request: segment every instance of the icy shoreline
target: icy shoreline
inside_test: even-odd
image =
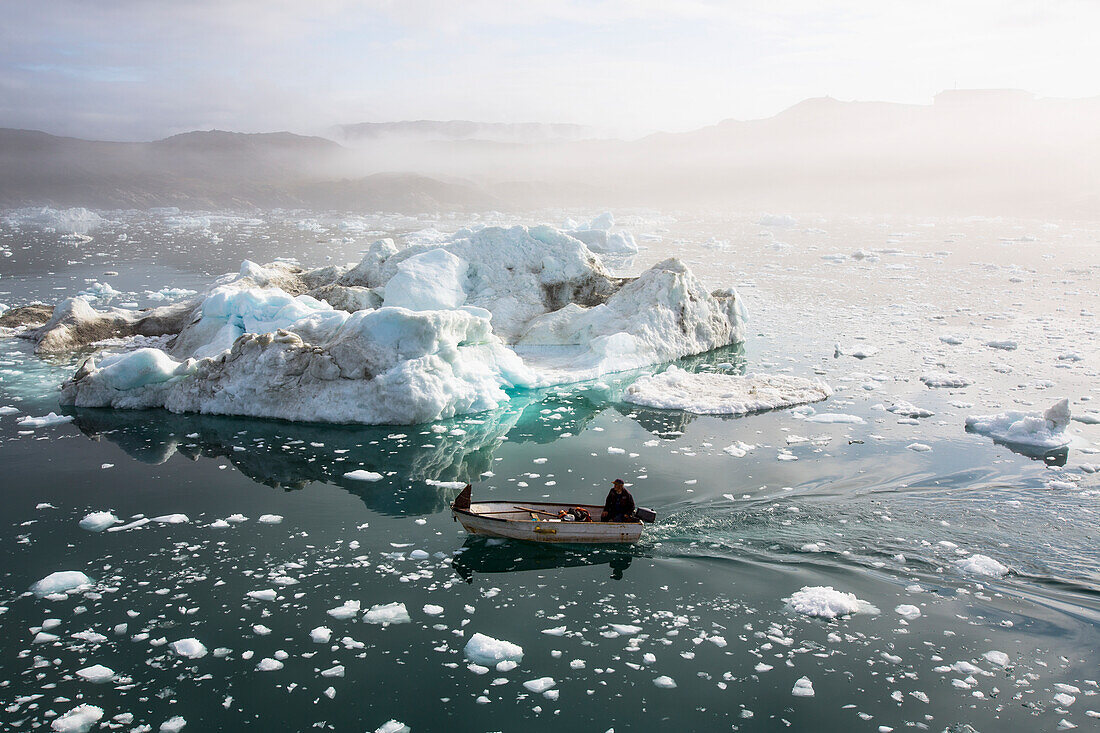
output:
[[[508,389],[545,387],[658,364],[743,341],[745,314],[740,298],[732,288],[709,292],[678,258],[665,259],[635,278],[614,278],[586,242],[628,241],[628,235],[610,236],[611,217],[599,217],[585,229],[558,230],[549,226],[465,229],[435,242],[398,248],[392,239],[375,241],[359,264],[307,270],[281,261],[263,266],[246,261],[237,274],[218,279],[207,293],[172,305],[135,312],[121,309],[94,310],[84,298],[61,302],[45,325],[25,332],[40,353],[64,353],[107,339],[161,336],[164,344],[120,353],[98,352],[62,385],[62,404],[80,407],[165,408],[171,411],[278,418],[297,421],[375,424],[416,424],[492,409],[509,400]]]

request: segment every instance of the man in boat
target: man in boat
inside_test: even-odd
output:
[[[601,516],[601,522],[628,522],[635,521],[635,503],[633,497],[626,489],[622,479],[616,479],[607,497]]]

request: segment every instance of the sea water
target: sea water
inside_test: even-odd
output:
[[[95,706],[115,729],[230,730],[375,730],[394,720],[415,730],[611,729],[746,730],[1047,730],[1095,727],[1100,709],[1100,553],[1096,543],[1100,492],[1100,426],[1074,420],[1068,449],[1046,453],[1005,446],[964,430],[965,416],[1045,408],[1065,396],[1077,417],[1098,411],[1100,228],[1072,222],[860,218],[645,211],[616,213],[643,247],[636,259],[611,264],[627,276],[676,254],[712,287],[737,286],[751,313],[747,343],[683,361],[682,368],[723,373],[779,373],[824,379],[835,395],[813,406],[726,419],[639,408],[621,399],[635,373],[540,391],[517,391],[506,408],[424,426],[330,426],[149,411],[70,410],[71,422],[27,430],[17,419],[58,412],[56,385],[76,368],[81,354],[41,360],[23,339],[0,339],[0,408],[0,459],[4,510],[0,525],[0,728],[41,728],[80,705]],[[80,238],[4,223],[0,233],[0,303],[53,302],[82,292],[117,304],[155,305],[250,260],[294,257],[308,265],[353,261],[373,238],[477,223],[555,222],[591,212],[361,217],[327,212],[206,213],[100,212],[105,222]],[[475,498],[599,502],[617,476],[659,519],[633,548],[546,547],[468,537],[447,511],[459,482],[473,482]],[[520,646],[523,657],[498,669],[466,658],[465,645],[476,632]],[[85,573],[91,583],[38,598],[30,586],[63,570]],[[967,377],[968,388],[929,388],[919,377],[944,372]],[[120,521],[97,531],[81,528],[81,519],[109,511]],[[912,419],[885,410],[902,399],[934,414]],[[347,478],[356,469],[382,474],[375,482]]]

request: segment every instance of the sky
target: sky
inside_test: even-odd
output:
[[[694,129],[723,120],[766,118],[804,99],[818,96],[928,104],[937,91],[953,88],[1021,88],[1049,98],[1100,96],[1099,2],[1088,0],[845,0],[839,1],[581,0],[260,0],[0,0],[0,125],[96,139],[149,140],[189,130],[214,128],[248,132],[285,130],[323,135],[333,124],[411,119],[467,119],[492,122],[572,122],[623,135]]]

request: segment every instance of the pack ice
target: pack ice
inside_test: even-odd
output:
[[[708,292],[680,260],[669,258],[634,278],[613,277],[590,247],[574,234],[609,229],[609,222],[596,220],[587,229],[568,232],[546,226],[466,229],[434,242],[412,244],[400,249],[389,238],[373,243],[359,264],[307,270],[285,261],[262,266],[246,261],[239,272],[219,279],[207,293],[185,301],[137,312],[115,308],[96,310],[82,298],[62,301],[47,324],[22,334],[37,341],[38,352],[65,352],[108,337],[167,336],[166,346],[90,356],[62,387],[62,403],[81,407],[166,408],[171,411],[254,416],[303,421],[376,424],[416,424],[491,409],[509,398],[507,391],[584,380],[603,374],[666,362],[744,339],[744,310],[732,288]]]

